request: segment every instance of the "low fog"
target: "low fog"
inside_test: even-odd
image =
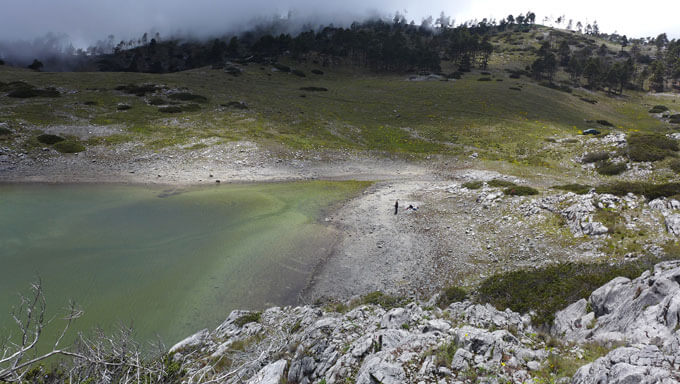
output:
[[[12,64],[22,65],[39,56],[43,62],[56,55],[94,46],[105,47],[123,40],[137,39],[145,33],[152,35],[159,33],[161,37],[203,38],[227,35],[250,29],[256,24],[269,24],[277,20],[282,32],[296,33],[301,28],[313,28],[330,23],[340,26],[374,17],[390,18],[397,12],[418,24],[429,15],[436,17],[443,11],[459,23],[467,20],[504,17],[511,13],[515,15],[531,10],[537,14],[537,23],[543,23],[545,17],[556,18],[561,15],[585,22],[598,21],[601,31],[608,33],[616,32],[630,36],[654,36],[667,31],[669,38],[680,37],[680,26],[672,20],[680,11],[680,3],[663,4],[662,11],[652,6],[638,7],[622,7],[613,1],[592,2],[588,0],[575,0],[568,4],[552,4],[537,0],[523,0],[512,2],[500,0],[475,1],[469,0],[433,0],[425,2],[412,0],[348,0],[338,1],[286,0],[282,1],[262,0],[237,1],[201,0],[129,0],[107,1],[77,0],[3,0],[0,4],[0,57]]]

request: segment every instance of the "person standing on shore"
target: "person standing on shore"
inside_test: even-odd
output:
[[[394,214],[397,215],[398,213],[398,208],[399,204],[397,199],[394,206],[395,209]]]

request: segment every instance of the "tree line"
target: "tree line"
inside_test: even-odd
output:
[[[157,73],[172,72],[232,61],[274,62],[283,55],[297,60],[301,60],[311,57],[325,65],[341,60],[353,65],[383,72],[431,71],[439,72],[442,59],[453,61],[463,72],[475,67],[485,68],[493,51],[493,46],[489,40],[493,34],[511,27],[531,28],[536,16],[528,11],[527,16],[519,15],[511,24],[504,21],[502,26],[494,21],[467,22],[456,26],[443,13],[438,19],[426,18],[419,26],[397,14],[392,21],[380,19],[357,22],[346,28],[329,25],[321,28],[306,30],[295,35],[284,33],[279,34],[255,30],[236,36],[214,39],[207,42],[171,40],[161,41],[156,37],[150,39],[144,44],[130,47],[135,41],[121,42],[108,54],[99,55],[97,62],[99,70],[110,71],[153,72]],[[146,36],[136,42],[146,41]]]
[[[647,82],[650,90],[661,92],[672,88],[680,89],[680,40],[669,41],[665,34],[661,34],[654,40],[654,56],[642,53],[640,42],[636,40],[628,51],[624,49],[629,46],[628,40],[624,35],[620,42],[620,51],[612,52],[608,46],[603,43],[596,49],[589,45],[574,49],[571,45],[577,41],[563,37],[556,45],[546,40],[537,51],[537,58],[528,69],[533,77],[538,80],[546,80],[552,84],[556,73],[561,66],[568,75],[574,86],[585,86],[592,89],[605,89],[611,93],[622,93],[625,88],[643,90]]]

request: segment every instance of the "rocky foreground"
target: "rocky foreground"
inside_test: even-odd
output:
[[[633,280],[617,278],[593,292],[588,299],[583,299],[558,312],[550,333],[539,332],[531,324],[530,316],[467,301],[454,303],[443,309],[436,307],[437,299],[389,309],[374,305],[348,306],[337,312],[313,306],[272,308],[261,313],[234,311],[215,331],[203,330],[171,347],[172,359],[181,363],[186,383],[206,382],[263,384],[296,383],[386,383],[541,383],[545,382],[578,383],[680,383],[680,260],[657,264],[654,269]]]

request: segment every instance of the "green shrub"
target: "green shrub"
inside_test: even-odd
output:
[[[592,188],[593,187],[589,185],[577,184],[567,184],[565,185],[560,185],[551,187],[551,188],[556,189],[572,192],[580,195],[585,194],[587,194]]]
[[[182,108],[178,106],[164,106],[166,107],[162,107],[158,108],[158,111],[162,113],[180,113],[182,112]]]
[[[629,193],[645,196],[648,200],[653,200],[662,197],[668,197],[680,194],[680,183],[674,183],[656,184],[640,182],[618,182],[598,186],[595,191],[598,193],[606,193],[618,196],[624,196]]]
[[[292,70],[291,73],[299,77],[306,77],[305,73],[303,71],[295,69],[296,70]]]
[[[31,88],[19,88],[14,90],[7,94],[8,97],[17,98],[23,98],[44,97],[48,97],[52,98],[61,96],[60,94],[56,89],[52,88],[41,89]]]
[[[442,292],[438,302],[439,308],[444,308],[448,307],[451,303],[464,301],[468,297],[468,293],[463,289],[455,286],[452,286],[447,288]]]
[[[318,75],[323,75],[324,73],[323,71],[316,69],[311,70],[312,73]]]
[[[588,103],[593,104],[593,105],[598,103],[598,101],[594,99],[584,97],[580,97],[580,101],[581,100]]]
[[[303,91],[320,92],[324,92],[328,91],[328,89],[323,87],[300,87],[302,88],[298,88]]]
[[[673,159],[669,164],[669,168],[675,172],[678,173],[680,173],[680,159]]]
[[[170,99],[184,101],[191,101],[203,103],[207,102],[208,100],[207,98],[201,95],[193,94],[185,92],[180,92],[182,93],[178,93],[172,94],[168,96]]]
[[[463,73],[459,71],[455,71],[455,72],[450,73],[446,75],[446,78],[451,79],[461,79],[463,74]]]
[[[519,91],[521,91],[521,88],[515,87],[509,87],[510,90]]]
[[[583,156],[582,161],[584,163],[592,163],[596,162],[605,161],[609,159],[611,155],[607,152],[602,151],[600,152],[594,152],[588,153]]]
[[[596,120],[597,123],[603,126],[614,127],[614,125],[606,120]]]
[[[515,183],[508,181],[500,179],[493,179],[487,183],[490,187],[499,188],[504,188],[517,186]]]
[[[277,63],[275,63],[271,65],[278,70],[284,72],[291,72],[291,68],[285,65]]]
[[[515,187],[511,187],[507,188],[503,191],[505,195],[516,196],[538,195],[539,191],[531,187],[525,186],[513,186]]]
[[[675,114],[671,116],[670,117],[669,122],[673,124],[680,124],[680,114]]]
[[[660,105],[656,105],[649,110],[649,113],[661,113],[665,112],[669,110],[666,106]]]
[[[492,276],[483,281],[478,290],[477,300],[482,303],[490,303],[500,310],[507,308],[520,313],[536,312],[531,321],[536,325],[547,326],[552,324],[555,312],[582,298],[588,298],[593,291],[618,276],[633,278],[637,277],[660,260],[655,258],[648,258],[619,264],[599,263],[575,263],[557,264],[531,270],[516,271],[503,273]]]
[[[233,323],[239,327],[242,327],[248,323],[259,322],[261,317],[261,312],[250,312],[250,313],[243,315],[235,320]]]
[[[240,109],[244,110],[249,108],[245,102],[233,101],[231,101],[231,102],[224,104],[221,105],[221,106],[233,108]]]
[[[597,172],[602,175],[607,175],[611,176],[614,175],[618,175],[626,171],[627,167],[626,163],[621,162],[615,163],[608,161],[602,161],[597,163],[596,168]]]
[[[36,87],[32,85],[22,81],[13,81],[8,83],[0,82],[0,91],[5,92],[13,91],[15,90],[27,88],[32,89]]]
[[[183,105],[181,107],[182,111],[187,112],[193,112],[201,110],[201,106],[197,104],[193,103],[189,104]]]
[[[49,134],[42,134],[38,136],[37,135],[37,139],[40,143],[48,145],[52,145],[65,140],[63,137],[57,135]]]
[[[12,134],[13,132],[9,129],[4,127],[0,127],[0,136],[8,136]]]
[[[160,105],[164,105],[168,104],[168,101],[161,97],[152,97],[146,102],[150,105],[156,106]]]
[[[462,184],[462,188],[463,187],[473,190],[479,189],[483,186],[483,182],[481,181],[470,181]]]
[[[679,150],[677,141],[660,134],[643,134],[637,133],[629,136],[628,141],[628,156],[633,161],[659,161],[670,155],[671,153]]]
[[[83,104],[87,106],[96,106],[100,104],[96,101],[92,100],[88,101],[85,101]]]
[[[115,90],[122,91],[129,94],[133,94],[140,97],[144,96],[148,93],[152,93],[158,90],[160,88],[153,84],[143,84],[141,85],[129,84],[127,85],[116,86]]]
[[[123,111],[128,110],[132,108],[130,105],[126,104],[120,104],[117,106],[117,110],[119,111]]]
[[[54,147],[56,150],[62,153],[76,153],[84,151],[86,149],[81,143],[76,140],[65,140],[55,144]]]
[[[477,81],[491,81],[492,79],[488,77],[480,77],[482,78],[478,78]]]

